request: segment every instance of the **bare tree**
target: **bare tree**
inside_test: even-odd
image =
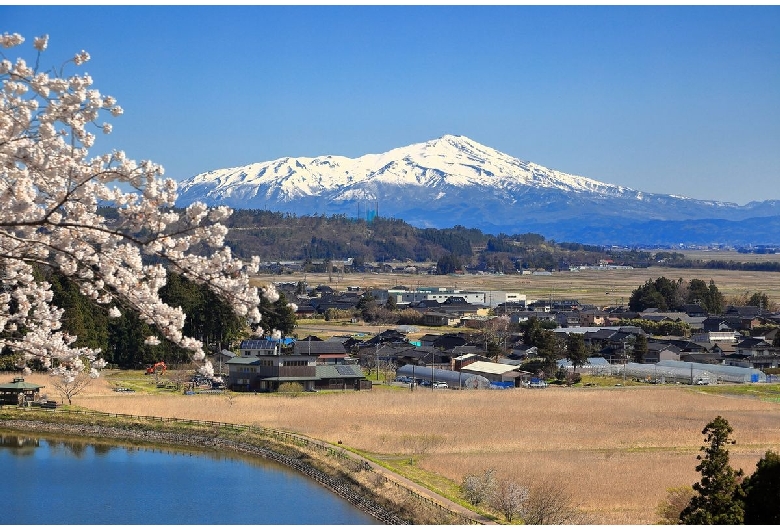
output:
[[[503,515],[507,522],[511,522],[517,516],[522,514],[525,505],[529,497],[529,489],[509,479],[500,479],[495,482],[495,487],[489,498],[490,506]]]
[[[533,484],[528,491],[528,496],[522,510],[521,515],[525,524],[532,525],[586,524],[585,519],[585,514],[578,509],[571,496],[562,483],[546,480]]]
[[[78,373],[67,376],[52,376],[52,386],[63,398],[68,400],[68,404],[72,405],[72,398],[82,392],[91,383],[92,379],[88,374],[82,373]]]
[[[668,525],[679,524],[680,520],[680,514],[685,507],[689,504],[691,499],[694,495],[694,489],[689,485],[684,486],[667,488],[667,498],[659,504],[656,511],[659,518],[658,524]]]
[[[414,465],[415,456],[419,458],[427,454],[437,447],[442,444],[444,440],[441,436],[433,434],[423,434],[419,435],[404,435],[404,445],[410,448],[411,452],[410,460],[410,464]]]

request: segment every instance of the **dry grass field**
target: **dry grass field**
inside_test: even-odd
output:
[[[732,424],[737,444],[731,448],[732,465],[752,474],[757,462],[769,448],[780,452],[780,402],[706,393],[687,386],[519,389],[505,391],[399,390],[380,386],[371,391],[305,394],[297,396],[265,394],[189,395],[156,391],[149,378],[127,372],[102,376],[74,400],[74,405],[96,410],[132,414],[212,420],[290,430],[366,452],[378,460],[398,467],[414,456],[414,469],[459,483],[465,474],[489,469],[529,484],[549,479],[566,486],[593,524],[654,524],[656,505],[665,499],[667,488],[692,484],[700,478],[695,468],[703,441],[702,428],[719,414]],[[431,286],[516,291],[530,298],[565,298],[596,305],[627,304],[632,291],[650,278],[712,279],[727,299],[749,292],[764,292],[774,301],[780,301],[780,273],[668,269],[656,267],[636,270],[562,272],[547,276],[489,276],[349,275],[329,281],[328,274],[295,274],[257,278],[258,283],[305,280],[312,286],[378,288]],[[150,391],[128,394],[112,392],[113,386],[128,386],[127,379],[135,377],[134,383]],[[47,376],[33,375],[26,380],[47,385]]]
[[[85,393],[74,398],[74,405],[108,412],[200,419],[258,425],[294,431],[363,451],[389,463],[415,457],[415,466],[459,483],[464,474],[494,468],[499,473],[527,483],[549,479],[564,484],[594,524],[654,524],[656,505],[666,498],[666,488],[693,484],[700,476],[695,470],[705,424],[720,414],[732,424],[737,444],[731,448],[732,465],[752,474],[756,462],[769,448],[780,452],[780,402],[702,393],[691,387],[635,387],[518,389],[505,391],[399,390],[378,387],[371,391],[305,394],[296,396],[267,394],[192,395],[174,394],[122,394],[111,391],[114,384],[126,385],[128,377],[144,378],[139,374],[108,374],[96,381]],[[26,379],[46,384],[46,376],[31,376]]]
[[[440,287],[518,292],[526,295],[528,299],[575,299],[584,304],[592,304],[600,307],[611,305],[627,305],[632,292],[647,281],[663,276],[673,280],[682,279],[686,282],[694,278],[708,282],[712,279],[728,303],[730,299],[747,293],[760,292],[766,293],[772,301],[780,302],[780,272],[762,272],[697,269],[678,269],[657,267],[643,269],[623,270],[588,270],[572,272],[556,272],[549,276],[521,275],[447,275],[375,274],[347,274],[340,278],[335,275],[304,273],[262,276],[257,278],[257,283],[306,281],[310,286],[328,285],[335,289],[345,289],[349,286],[358,286],[362,288],[386,288],[402,285],[409,288],[426,287]],[[738,259],[741,255],[733,252],[733,259]]]

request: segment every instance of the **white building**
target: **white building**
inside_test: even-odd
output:
[[[415,290],[388,289],[388,297],[394,297],[396,304],[408,304],[423,301],[435,301],[442,303],[453,297],[460,297],[470,304],[487,306],[493,308],[501,304],[510,303],[525,303],[526,296],[516,292],[496,291],[468,291],[438,287],[421,287]]]

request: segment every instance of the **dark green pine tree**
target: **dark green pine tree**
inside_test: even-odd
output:
[[[729,437],[734,430],[724,418],[719,416],[705,426],[703,432],[707,445],[700,447],[704,454],[696,457],[701,461],[695,470],[701,473],[701,480],[693,485],[695,493],[690,502],[680,513],[680,523],[688,525],[709,525],[742,524],[744,520],[744,503],[740,480],[743,474],[742,470],[735,471],[729,464],[729,454],[726,447],[737,442]]]
[[[568,359],[572,364],[576,373],[577,367],[582,365],[586,362],[588,354],[583,335],[578,333],[572,333],[568,335],[567,342],[567,351],[566,355]]]
[[[744,524],[780,525],[780,455],[770,450],[765,455],[757,464],[757,470],[743,482],[743,488],[745,495],[745,507]]]
[[[647,336],[643,334],[637,334],[633,347],[633,360],[638,363],[642,363],[647,355],[648,351],[648,343]]]
[[[288,301],[283,293],[279,293],[279,297],[277,301],[271,302],[263,297],[259,306],[262,317],[260,325],[264,330],[266,334],[270,334],[274,329],[281,331],[283,336],[290,336],[293,332],[297,324],[297,321],[294,310],[288,305]]]

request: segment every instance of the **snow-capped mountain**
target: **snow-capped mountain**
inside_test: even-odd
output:
[[[199,174],[180,183],[179,206],[198,200],[210,205],[223,204],[239,209],[265,209],[302,215],[325,214],[344,214],[351,217],[376,209],[381,216],[401,219],[415,226],[443,228],[461,225],[493,233],[528,233],[542,228],[563,233],[553,236],[559,240],[596,242],[577,237],[576,232],[587,233],[589,227],[604,230],[605,223],[611,226],[640,222],[700,219],[721,219],[735,221],[756,217],[780,215],[780,201],[753,202],[743,207],[735,204],[644,192],[554,170],[507,155],[462,136],[447,135],[437,139],[394,149],[382,154],[368,154],[354,159],[332,155],[309,158],[285,158]]]

